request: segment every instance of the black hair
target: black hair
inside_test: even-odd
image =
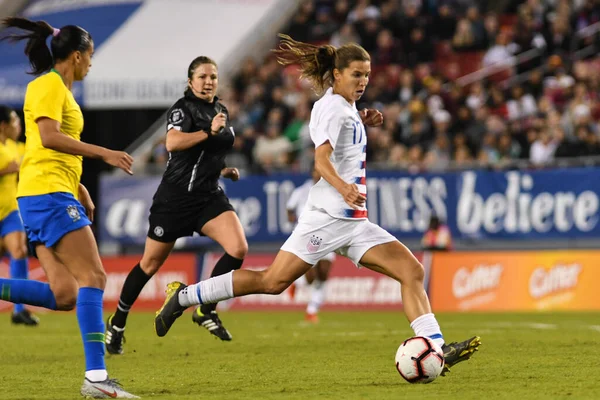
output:
[[[189,65],[187,74],[189,79],[191,80],[195,71],[197,67],[203,64],[211,64],[218,68],[216,62],[212,59],[208,57],[204,56],[199,56],[194,59]],[[189,86],[190,85],[188,85],[185,90],[184,94],[188,94],[191,90]]]
[[[17,42],[23,40],[28,40],[25,49],[25,53],[28,57],[32,70],[28,73],[34,75],[39,75],[50,70],[57,61],[61,61],[67,59],[69,55],[76,51],[84,52],[89,50],[93,43],[91,35],[81,27],[73,25],[68,25],[57,30],[44,21],[33,21],[19,17],[10,17],[3,20],[3,24],[9,28],[16,28],[29,33],[12,33],[0,38],[0,40],[7,40],[13,42]],[[46,44],[46,39],[52,35],[50,49]]]
[[[0,105],[0,123],[10,123],[11,117],[12,112],[14,111],[13,109],[9,107],[4,105]]]

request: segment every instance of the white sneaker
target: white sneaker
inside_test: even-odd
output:
[[[118,398],[125,398],[138,399],[141,398],[125,391],[120,385],[116,379],[108,379],[98,382],[93,382],[85,378],[80,392],[84,398],[93,399]]]

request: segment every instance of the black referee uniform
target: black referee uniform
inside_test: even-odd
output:
[[[217,97],[210,103],[195,96],[189,90],[169,110],[167,120],[167,130],[176,129],[182,132],[196,132],[201,130],[210,134],[206,140],[188,149],[170,152],[168,162],[160,184],[154,196],[150,212],[148,237],[160,242],[168,243],[185,236],[192,236],[194,231],[200,233],[204,224],[226,211],[234,210],[218,183],[222,169],[225,168],[225,156],[233,146],[235,135],[233,128],[228,123],[218,134],[210,135],[213,118],[219,113],[224,113],[228,118],[228,112],[225,106],[219,102]]]

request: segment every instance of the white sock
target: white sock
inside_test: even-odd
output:
[[[189,286],[180,292],[178,298],[180,306],[187,307],[194,305],[216,303],[234,297],[233,292],[233,270],[231,272],[205,280]]]
[[[297,287],[304,287],[309,285],[305,275],[303,275],[299,277],[294,283]]]
[[[319,280],[315,280],[312,285],[311,295],[311,299],[308,304],[306,311],[309,314],[317,314],[325,300],[325,296],[326,292],[325,282]]]
[[[420,316],[413,321],[410,325],[414,331],[416,336],[422,336],[430,338],[433,342],[439,345],[440,347],[444,345],[445,342],[439,325],[433,313],[429,313]]]
[[[108,374],[106,369],[101,369],[103,370],[90,370],[85,372],[85,378],[92,382],[99,382],[104,381],[108,378]]]

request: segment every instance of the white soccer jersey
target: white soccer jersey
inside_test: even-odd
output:
[[[328,141],[334,149],[331,158],[334,168],[343,180],[348,183],[355,183],[360,193],[366,197],[366,149],[367,141],[365,129],[355,105],[351,105],[341,96],[333,93],[331,87],[320,100],[316,102],[312,109],[309,127],[311,138],[316,148]],[[367,219],[366,205],[356,210],[352,209],[344,200],[341,194],[322,177],[313,187],[310,191],[307,208],[321,210],[336,218],[349,219]]]
[[[314,184],[312,178],[300,186],[295,189],[290,196],[286,205],[287,210],[294,211],[297,218],[299,218],[303,211],[307,203],[310,191]]]

